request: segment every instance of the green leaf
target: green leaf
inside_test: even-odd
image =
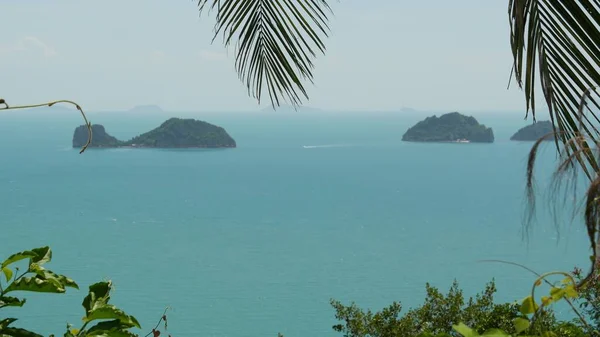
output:
[[[525,315],[531,314],[535,312],[538,308],[538,306],[530,295],[523,300],[521,305],[520,308],[520,312]]]
[[[43,337],[42,335],[32,332],[31,331],[19,328],[5,328],[1,330],[0,331],[0,335],[18,337]]]
[[[460,334],[464,337],[472,337],[477,336],[477,333],[475,331],[464,324],[462,323],[458,323],[460,324],[454,325],[452,326],[454,330]]]
[[[113,320],[100,322],[88,329],[87,332],[90,333],[96,331],[106,330],[104,331],[112,330],[125,330],[134,327],[134,325],[130,324],[123,324],[120,319],[115,319]]]
[[[71,279],[63,275],[60,275],[53,272],[49,270],[47,270],[43,268],[40,268],[35,271],[37,275],[43,279],[50,280],[55,280],[60,283],[63,287],[69,287],[77,289],[79,289],[78,285]]]
[[[31,262],[35,263],[40,266],[46,263],[51,261],[52,257],[52,253],[51,249],[47,246],[46,247],[36,248],[31,250],[37,255],[33,257],[32,256]]]
[[[522,318],[515,318],[513,322],[515,329],[516,334],[519,334],[524,331],[528,329],[530,325],[530,321],[526,319]]]
[[[0,321],[0,331],[6,328],[11,324],[17,320],[16,318],[7,318]]]
[[[569,285],[564,288],[565,296],[573,299],[578,297],[579,295],[577,291],[574,286],[573,284]]]
[[[7,267],[2,267],[2,271],[6,278],[7,282],[10,282],[10,280],[12,277],[13,273],[11,269]]]
[[[26,300],[27,299],[21,299],[14,297],[4,296],[0,296],[0,307],[21,307],[25,304]]]
[[[100,306],[107,304],[110,298],[110,292],[112,285],[112,281],[104,281],[93,284],[89,286],[89,292],[87,296],[83,300],[82,304],[87,314],[93,309]]]
[[[4,268],[13,263],[17,262],[21,260],[35,257],[37,255],[35,252],[31,251],[24,251],[12,255],[7,258],[2,264],[2,268]]]
[[[84,336],[105,337],[139,337],[139,336],[129,331],[125,330],[97,330],[95,331],[86,333]]]
[[[88,329],[85,333],[86,336],[94,336],[127,337],[133,337],[136,335],[126,330],[134,326],[130,325],[124,324],[119,320],[118,319],[114,320],[101,322]]]
[[[564,297],[565,293],[564,289],[555,287],[552,287],[550,290],[550,294],[554,302],[558,301]]]
[[[108,319],[119,320],[121,324],[133,327],[141,328],[140,324],[135,317],[128,315],[123,311],[114,306],[115,305],[106,304],[92,309],[88,313],[83,319],[85,323],[100,319]]]
[[[27,291],[36,292],[59,293],[64,293],[65,289],[63,285],[55,279],[51,279],[47,280],[37,277],[23,277],[12,283],[5,289],[5,293],[13,291]]]

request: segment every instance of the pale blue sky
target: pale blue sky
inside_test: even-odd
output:
[[[205,15],[199,17],[194,0],[30,0],[24,1],[0,0],[2,8],[0,26],[0,96],[15,104],[59,98],[70,98],[93,110],[127,109],[135,105],[156,104],[167,110],[255,110],[257,103],[248,97],[234,70],[232,49],[228,52],[217,41],[211,46],[213,17]],[[331,21],[332,35],[327,41],[328,51],[316,61],[315,86],[308,84],[310,100],[306,105],[327,109],[346,110],[397,110],[404,106],[423,110],[460,111],[493,110],[523,110],[525,104],[522,92],[516,87],[506,90],[511,64],[506,0],[342,0],[332,3],[335,14]]]

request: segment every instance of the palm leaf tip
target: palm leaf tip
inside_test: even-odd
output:
[[[314,66],[313,61],[318,52],[325,53],[324,38],[328,36],[329,28],[328,23],[331,10],[327,0],[198,0],[199,11],[216,10],[216,21],[214,29],[214,39],[221,34],[226,47],[235,39],[236,45],[235,66],[241,81],[246,85],[249,95],[260,101],[266,89],[273,106],[280,104],[280,100],[284,99],[296,106],[308,97],[303,81],[309,80],[312,84]]]

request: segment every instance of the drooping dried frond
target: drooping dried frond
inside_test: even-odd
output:
[[[324,53],[325,47],[322,38],[327,36],[329,30],[328,23],[328,14],[330,10],[327,0],[198,0],[198,6],[201,12],[208,8],[216,11],[215,38],[221,34],[227,47],[235,38],[237,42],[235,65],[241,80],[246,84],[249,94],[260,101],[265,86],[273,105],[279,105],[282,97],[288,100],[295,106],[301,103],[302,98],[308,98],[303,81],[313,79],[313,60],[317,51]]]
[[[538,139],[534,144],[528,155],[526,175],[526,196],[528,203],[531,206],[526,209],[527,212],[526,215],[525,223],[530,224],[535,214],[535,207],[536,203],[535,194],[535,185],[534,170],[537,157],[540,146],[545,143],[545,141],[547,138],[555,136],[554,132],[543,136]]]
[[[550,200],[552,204],[551,211],[554,217],[554,222],[558,229],[559,220],[558,215],[564,208],[569,198],[572,198],[573,206],[577,205],[577,200],[581,197],[578,193],[578,173],[581,168],[580,164],[582,156],[591,151],[598,155],[600,147],[596,142],[594,150],[581,145],[584,142],[592,144],[591,140],[578,136],[570,139],[558,149],[561,153],[560,159],[551,179]],[[584,220],[594,261],[598,255],[598,234],[600,230],[600,174],[590,183],[584,196],[581,205],[584,211]],[[546,135],[538,140],[531,149],[528,158],[526,179],[528,203],[526,223],[527,230],[532,219],[536,204],[534,182],[534,169],[540,146],[549,135]],[[579,285],[583,285],[596,271],[596,263],[592,263],[592,267],[589,274]],[[571,148],[573,143],[578,147],[576,151],[567,152],[564,148]],[[578,212],[579,208],[573,207],[573,219]],[[563,198],[559,198],[562,194]]]

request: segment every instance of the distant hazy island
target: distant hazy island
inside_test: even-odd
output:
[[[550,121],[539,121],[524,127],[519,130],[509,139],[515,141],[536,141],[542,137],[554,131],[552,125]],[[549,141],[554,140],[554,137],[550,136],[544,139]]]
[[[206,122],[190,119],[170,118],[158,127],[150,131],[137,136],[128,141],[121,141],[108,134],[103,125],[92,125],[93,138],[90,147],[104,148],[127,147],[158,148],[232,148],[236,147],[236,142],[224,129]],[[73,137],[73,147],[78,148],[84,146],[88,139],[88,131],[85,125],[81,125],[75,129]]]
[[[164,113],[164,110],[160,107],[156,105],[137,105],[139,106],[135,106],[127,111],[129,113],[144,113],[148,114],[153,113]]]
[[[473,117],[463,115],[457,112],[453,112],[444,114],[439,117],[434,116],[428,117],[424,120],[419,122],[412,127],[408,129],[402,138],[403,141],[418,142],[457,142],[461,143],[476,142],[482,142],[489,143],[494,142],[493,130],[481,124]]]

